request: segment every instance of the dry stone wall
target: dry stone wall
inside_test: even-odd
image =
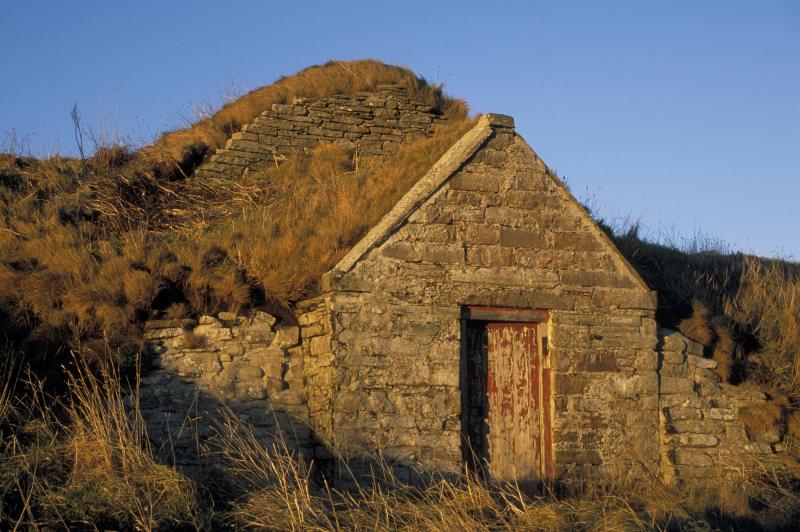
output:
[[[281,434],[292,448],[311,457],[315,443],[308,421],[303,363],[298,326],[278,326],[275,317],[255,310],[249,317],[223,312],[216,317],[204,316],[196,320],[148,321],[144,337],[145,346],[151,357],[152,370],[142,378],[140,389],[140,406],[152,440],[180,467],[194,473],[208,462],[213,423],[223,421],[225,409],[251,425],[256,438],[267,444]]]
[[[761,392],[745,385],[735,386],[722,382],[715,370],[718,362],[703,357],[703,346],[674,331],[663,329],[658,332],[661,358],[659,408],[662,461],[662,477],[669,482],[712,482],[737,479],[747,469],[765,470],[782,467],[779,456],[783,449],[778,434],[748,435],[741,420],[740,409],[764,403],[768,398]]]
[[[534,308],[549,310],[548,332],[554,375],[554,450],[557,475],[562,478],[608,476],[658,468],[655,296],[624,268],[614,250],[564,188],[547,171],[541,160],[516,136],[512,127],[495,126],[491,137],[448,182],[408,218],[407,222],[342,276],[329,279],[332,334],[330,348],[335,354],[332,382],[331,429],[334,444],[339,448],[377,450],[398,463],[456,471],[462,463],[461,421],[462,305],[477,305]]]
[[[217,151],[195,174],[199,177],[239,177],[252,167],[266,161],[276,161],[291,151],[311,149],[320,143],[347,140],[354,142],[363,154],[374,155],[395,151],[401,144],[416,136],[431,136],[435,125],[445,121],[429,105],[409,98],[404,88],[386,84],[374,92],[366,92],[355,95],[341,95],[328,98],[296,98],[292,104],[275,104],[231,137],[224,148]]]

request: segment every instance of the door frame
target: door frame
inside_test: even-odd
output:
[[[486,323],[503,322],[530,323],[535,325],[538,354],[540,362],[539,367],[539,404],[543,405],[539,417],[541,440],[541,476],[542,480],[554,478],[553,425],[555,407],[553,397],[553,367],[548,344],[549,314],[548,310],[527,308],[471,305],[466,305],[462,307],[460,322],[461,340],[460,382],[461,392],[462,459],[467,467],[471,464],[468,433],[468,397],[467,374],[468,355],[467,348],[467,327],[470,322]]]

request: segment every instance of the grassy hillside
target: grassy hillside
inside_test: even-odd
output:
[[[66,347],[93,354],[110,349],[128,358],[137,352],[142,321],[154,317],[173,317],[266,305],[284,315],[293,302],[313,294],[321,274],[332,266],[470,126],[463,101],[451,99],[407,70],[369,60],[313,67],[248,94],[227,105],[211,117],[185,129],[163,135],[155,144],[134,152],[122,147],[101,147],[85,161],[60,157],[42,160],[7,153],[0,156],[0,326],[3,334],[22,347],[31,361]],[[321,146],[306,156],[292,155],[278,167],[267,165],[250,173],[246,179],[195,179],[185,176],[234,130],[274,102],[286,102],[297,96],[324,96],[368,90],[384,83],[400,84],[448,118],[447,126],[439,126],[434,136],[402,147],[396,154],[380,158],[358,157],[353,145],[347,142]]]

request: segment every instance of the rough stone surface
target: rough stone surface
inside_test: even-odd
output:
[[[248,423],[259,440],[266,444],[281,435],[292,449],[311,457],[315,443],[308,421],[303,364],[298,327],[275,327],[276,319],[267,313],[255,311],[249,317],[221,311],[217,317],[203,316],[196,323],[192,320],[148,322],[144,337],[145,348],[150,353],[152,369],[142,379],[139,392],[140,407],[155,446],[178,466],[190,473],[200,475],[210,456],[214,422],[222,422],[226,410]]]
[[[375,155],[396,151],[401,144],[413,138],[433,135],[435,125],[442,123],[446,120],[424,103],[410,99],[404,87],[388,85],[379,87],[375,92],[366,92],[355,95],[339,95],[328,98],[296,98],[293,104],[275,104],[229,139],[224,148],[219,149],[208,161],[196,170],[196,177],[240,177],[257,164],[282,160],[289,152],[310,150],[321,143],[348,140],[354,142],[362,154]]]
[[[661,445],[661,476],[669,483],[715,482],[728,479],[732,481],[741,476],[742,470],[753,468],[766,470],[783,467],[779,455],[783,451],[777,441],[762,445],[749,439],[740,417],[740,409],[765,402],[767,398],[759,391],[748,389],[745,385],[735,386],[722,383],[714,371],[717,362],[703,357],[703,346],[674,331],[661,329],[659,333],[660,377],[659,414]]]

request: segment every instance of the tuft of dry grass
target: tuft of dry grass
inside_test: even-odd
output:
[[[704,346],[709,347],[714,343],[716,336],[713,325],[711,321],[711,313],[708,308],[699,301],[696,300],[692,302],[692,312],[690,316],[679,323],[678,330],[688,337],[698,342]]]
[[[786,408],[788,405],[786,398],[777,398],[763,403],[750,405],[739,409],[739,415],[750,439],[756,441],[771,443],[777,443],[783,438],[786,427]]]
[[[309,157],[293,155],[278,167],[267,165],[251,173],[249,179],[270,183],[275,195],[267,204],[245,209],[241,216],[209,230],[207,238],[222,243],[240,266],[254,276],[268,297],[285,305],[316,294],[319,280],[400,198],[449,147],[471,127],[472,122],[466,121],[447,127],[430,139],[423,139],[402,147],[390,162],[381,158],[359,158],[352,143],[321,144]]]
[[[761,382],[770,383],[789,393],[800,393],[800,318],[800,270],[777,262],[765,262],[747,258],[740,284],[735,294],[726,301],[726,313],[749,330],[759,339],[760,347],[751,359],[753,366],[751,371]]]
[[[382,84],[396,84],[408,89],[410,96],[425,103],[454,121],[464,120],[467,114],[466,102],[445,96],[441,86],[431,85],[408,69],[368,59],[355,61],[331,61],[322,65],[308,67],[291,76],[282,78],[270,85],[254,90],[227,104],[215,113],[189,127],[168,133],[160,137],[153,145],[142,150],[141,156],[156,168],[158,175],[189,174],[197,163],[222,146],[231,135],[272,105],[278,103],[291,103],[296,97],[328,97],[338,94],[352,94],[375,89]]]
[[[728,318],[721,316],[712,316],[710,311],[701,301],[695,300],[692,304],[692,314],[678,324],[678,330],[689,338],[698,342],[704,346],[718,364],[716,370],[723,382],[730,382],[734,377],[733,373],[734,365],[741,361],[742,353],[742,348],[737,342],[728,324]]]
[[[41,527],[112,526],[150,531],[163,525],[196,522],[198,513],[196,485],[175,470],[156,463],[135,399],[122,388],[119,375],[113,364],[103,364],[95,373],[79,358],[75,358],[76,364],[67,384],[68,398],[64,401],[45,395],[41,383],[29,381],[28,395],[23,395],[15,405],[15,418],[8,432],[3,434],[0,476],[0,523],[4,527]]]
[[[745,526],[787,526],[799,515],[800,500],[783,479],[764,471],[742,471],[742,482],[736,485],[694,486],[685,490],[669,489],[657,483],[607,485],[589,482],[570,489],[544,485],[539,493],[526,492],[513,483],[491,483],[469,473],[445,475],[419,472],[420,482],[412,485],[399,481],[389,464],[378,456],[373,459],[374,470],[372,478],[355,479],[342,456],[340,467],[345,477],[350,476],[347,489],[332,486],[310,472],[305,462],[289,451],[280,437],[270,446],[258,442],[246,424],[230,415],[218,428],[222,467],[238,480],[237,493],[228,513],[231,521],[241,527],[262,530],[474,530],[478,531],[517,530],[639,530],[736,529]]]

